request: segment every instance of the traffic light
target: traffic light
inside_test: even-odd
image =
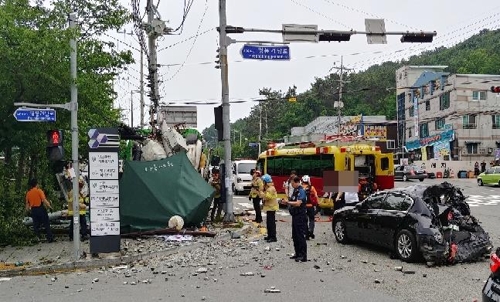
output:
[[[323,41],[330,42],[334,41],[335,42],[339,42],[350,41],[351,35],[352,34],[340,33],[325,33],[319,35],[319,41]]]
[[[47,158],[51,161],[59,161],[63,159],[64,157],[63,139],[63,135],[62,131],[58,130],[50,130],[46,132],[47,138]]]
[[[407,33],[409,34],[404,34],[401,38],[401,42],[404,43],[431,43],[435,34],[425,33]]]
[[[221,105],[219,106],[214,108],[215,123],[215,127],[217,131],[218,135],[218,141],[223,141],[223,106]]]
[[[496,93],[500,93],[500,86],[492,86],[491,88],[491,92]]]

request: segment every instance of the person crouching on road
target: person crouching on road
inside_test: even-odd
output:
[[[308,229],[306,237],[306,240],[312,239],[316,238],[315,237],[314,233],[315,227],[316,206],[318,205],[318,195],[316,189],[311,185],[310,178],[307,174],[302,177],[302,186],[306,193],[307,200],[306,207],[307,216],[308,222]]]
[[[219,170],[217,169],[213,169],[212,174],[212,178],[210,181],[210,185],[214,188],[215,192],[214,196],[213,205],[211,213],[211,222],[213,223],[215,220],[215,214],[217,211],[217,220],[220,220],[222,211],[222,204],[223,206],[221,191],[222,188],[219,176]]]
[[[266,222],[267,232],[268,236],[264,238],[267,242],[277,242],[276,229],[276,212],[280,208],[277,199],[277,192],[270,175],[266,174],[261,177],[264,184],[264,190],[260,192],[260,196],[263,200],[263,210],[266,214]]]
[[[38,183],[36,179],[31,179],[29,183],[30,189],[26,194],[26,210],[31,211],[31,215],[33,222],[33,226],[35,234],[39,240],[40,238],[40,228],[41,224],[45,228],[47,241],[50,243],[54,241],[53,235],[51,231],[49,219],[46,207],[51,209],[51,204],[47,199],[44,192],[38,187]]]
[[[306,239],[307,225],[307,221],[306,206],[307,200],[306,193],[300,183],[301,179],[297,176],[292,180],[292,185],[294,189],[292,196],[291,201],[284,201],[285,204],[290,206],[290,213],[292,216],[292,236],[294,244],[295,255],[290,258],[295,260],[297,262],[307,262],[307,244]]]
[[[255,213],[255,218],[254,222],[258,223],[262,223],[261,204],[260,206],[261,198],[261,192],[263,192],[264,188],[264,184],[261,178],[261,171],[252,169],[251,172],[253,176],[249,198],[249,200],[253,202],[253,206]]]

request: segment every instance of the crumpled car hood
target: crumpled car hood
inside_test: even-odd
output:
[[[448,263],[467,262],[478,260],[491,251],[492,245],[489,235],[481,226],[476,218],[472,216],[470,208],[466,200],[467,198],[460,189],[447,182],[430,186],[417,185],[403,189],[407,192],[410,192],[414,196],[421,199],[428,208],[417,210],[419,213],[421,210],[423,215],[430,214],[434,222],[443,233],[444,240],[448,244],[449,248],[447,260]],[[426,251],[422,250],[425,259],[426,255]]]

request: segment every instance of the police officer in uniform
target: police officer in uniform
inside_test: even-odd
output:
[[[305,191],[301,185],[301,180],[299,176],[295,176],[292,181],[292,186],[294,190],[290,201],[284,201],[285,204],[290,206],[290,212],[292,216],[292,236],[294,244],[295,254],[290,258],[295,260],[297,262],[307,262],[307,245],[306,241],[307,229],[307,216],[306,207],[307,199]]]

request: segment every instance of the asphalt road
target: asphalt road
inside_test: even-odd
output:
[[[306,263],[297,263],[288,258],[292,251],[290,216],[278,215],[278,243],[267,244],[257,237],[238,239],[224,243],[212,244],[183,255],[152,259],[131,269],[104,269],[85,272],[31,277],[18,277],[0,283],[1,301],[193,301],[322,301],[327,300],[338,301],[473,301],[480,298],[482,287],[489,273],[488,260],[469,264],[429,268],[423,263],[408,264],[390,258],[387,251],[359,244],[343,245],[336,243],[329,222],[317,222],[316,239],[308,242],[309,256],[310,261]],[[499,244],[500,234],[498,227],[500,207],[495,200],[500,200],[500,187],[478,187],[473,180],[448,180],[464,189],[466,195],[472,196],[472,213],[483,223],[483,227],[489,232],[495,246]],[[397,182],[398,187],[421,183],[415,182]],[[246,203],[245,198],[235,197],[235,204]],[[273,286],[280,293],[264,293]],[[423,184],[437,183],[443,180],[426,180]],[[395,270],[397,266],[403,266],[403,271],[412,273],[408,274]],[[249,272],[254,274],[250,276],[240,275]]]

